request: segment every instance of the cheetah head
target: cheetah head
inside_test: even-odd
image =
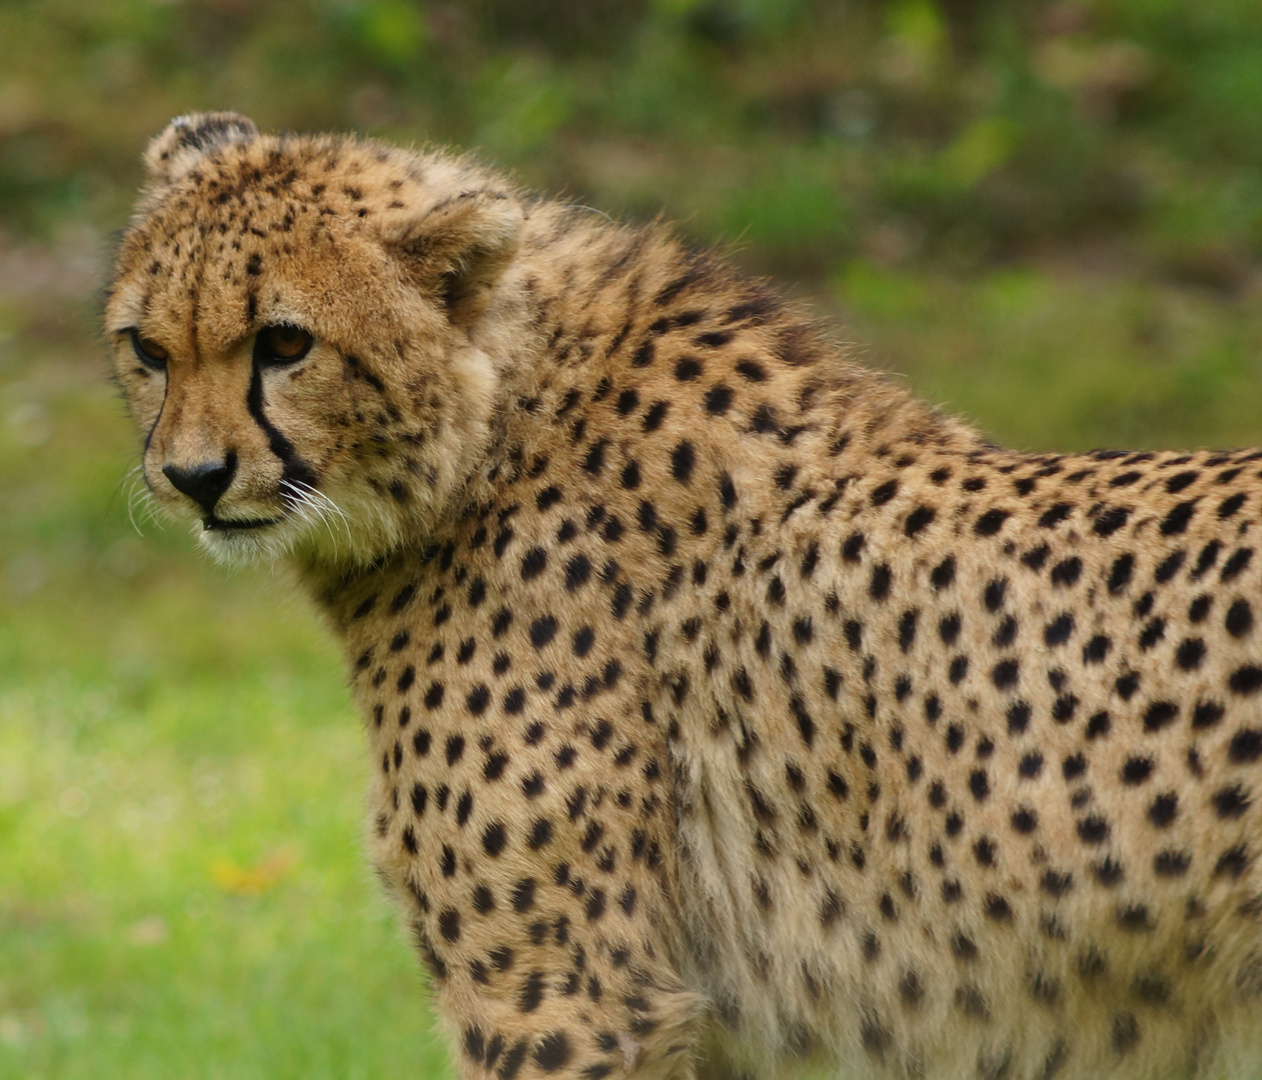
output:
[[[245,117],[220,112],[178,118],[152,141],[145,154],[147,178],[135,216],[123,235],[107,294],[105,324],[118,381],[144,438],[143,478],[163,511],[191,525],[210,554],[228,561],[291,556],[337,567],[365,563],[420,537],[466,485],[487,445],[497,406],[496,330],[514,303],[505,272],[513,262],[524,217],[523,200],[501,179],[462,159],[335,137],[263,136]]]

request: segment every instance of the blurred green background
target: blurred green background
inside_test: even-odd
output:
[[[0,1077],[423,1077],[448,1069],[412,959],[360,851],[365,763],[336,654],[306,604],[265,571],[227,575],[203,562],[181,531],[129,524],[124,477],[136,461],[136,441],[106,380],[95,302],[112,234],[126,219],[144,140],[180,111],[233,107],[269,128],[361,130],[392,140],[472,146],[525,181],[631,219],[665,214],[694,239],[732,244],[738,262],[814,302],[869,359],[1007,443],[1025,448],[1236,444],[1262,441],[1262,5],[1253,0],[486,0],[461,4],[398,0],[4,0],[0,5]]]

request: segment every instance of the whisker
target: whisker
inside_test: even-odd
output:
[[[296,501],[310,507],[324,523],[329,532],[335,548],[335,555],[338,551],[338,544],[330,523],[330,517],[335,515],[349,547],[353,541],[348,517],[335,501],[318,489],[301,481],[284,480],[281,485],[288,490]]]
[[[318,521],[323,524],[333,545],[335,557],[340,556],[340,546],[330,520],[332,515],[336,514],[346,536],[349,545],[351,536],[345,515],[333,501],[313,487],[300,481],[282,480],[281,485],[294,511],[306,522]]]

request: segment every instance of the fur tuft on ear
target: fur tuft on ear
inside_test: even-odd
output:
[[[436,290],[446,304],[451,322],[461,327],[473,323],[485,310],[496,282],[517,251],[524,213],[520,200],[515,194],[498,190],[484,189],[467,191],[438,203],[421,216],[400,221],[383,237],[387,245],[409,264],[420,282]]]
[[[236,143],[250,142],[259,135],[258,129],[250,119],[232,112],[192,113],[173,119],[164,130],[150,141],[143,156],[151,189],[165,187],[177,181],[191,170],[203,156],[214,149]]]

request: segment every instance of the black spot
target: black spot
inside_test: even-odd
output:
[[[1107,636],[1095,635],[1083,648],[1083,663],[1099,663],[1104,660],[1111,648],[1112,642]]]
[[[457,942],[461,935],[461,919],[460,914],[456,909],[447,908],[439,916],[438,924],[440,933],[445,940],[451,943]]]
[[[608,440],[602,438],[592,444],[583,462],[582,466],[585,471],[593,475],[599,475],[604,468],[605,450],[609,444]]]
[[[557,620],[546,613],[543,617],[537,618],[530,625],[530,643],[537,649],[541,649],[557,635]]]
[[[1253,762],[1262,757],[1262,730],[1255,728],[1243,728],[1234,735],[1230,743],[1228,752],[1229,760],[1235,764],[1241,764]]]
[[[974,531],[977,535],[985,537],[992,536],[998,533],[1010,515],[1010,511],[994,508],[981,515],[977,520],[974,526]]]
[[[1112,1019],[1111,1036],[1111,1044],[1114,1051],[1118,1056],[1125,1056],[1132,1052],[1140,1041],[1140,1031],[1138,1023],[1134,1015],[1128,1012],[1115,1013]]]
[[[1129,518],[1130,509],[1122,507],[1110,507],[1098,515],[1093,526],[1093,530],[1099,537],[1107,537],[1124,526]]]
[[[1164,584],[1170,581],[1176,575],[1183,565],[1186,559],[1186,551],[1178,550],[1165,558],[1158,566],[1154,572],[1154,580],[1159,584]]]
[[[1079,821],[1077,825],[1077,832],[1083,842],[1094,845],[1103,843],[1108,837],[1110,832],[1109,824],[1104,818],[1093,815]]]
[[[1073,507],[1068,503],[1060,502],[1055,504],[1042,514],[1038,522],[1039,527],[1052,528],[1065,520],[1071,514]]]
[[[957,933],[951,940],[952,951],[957,959],[966,962],[971,962],[977,959],[979,951],[977,946],[972,939],[961,933]]]
[[[1184,639],[1177,650],[1175,659],[1178,667],[1183,670],[1188,671],[1198,669],[1206,653],[1206,647],[1204,642],[1201,638]]]
[[[1251,797],[1248,791],[1240,784],[1236,784],[1229,787],[1224,787],[1215,792],[1213,799],[1215,810],[1218,816],[1223,819],[1233,819],[1241,817],[1251,804]]]
[[[954,582],[956,571],[956,564],[954,556],[948,556],[935,567],[930,576],[930,581],[935,590],[940,591],[950,586]]]
[[[572,650],[576,656],[583,657],[589,653],[595,642],[595,631],[589,626],[583,626],[572,637]]]
[[[1237,493],[1221,501],[1217,513],[1219,518],[1224,520],[1232,516],[1238,511],[1245,501],[1246,497],[1245,493]]]
[[[656,431],[661,425],[669,409],[669,403],[660,400],[653,403],[647,411],[643,421],[643,431],[648,432]]]
[[[1250,604],[1245,599],[1237,599],[1228,610],[1225,619],[1225,628],[1234,637],[1243,637],[1249,633],[1253,625],[1253,617]]]
[[[997,894],[990,894],[985,898],[984,907],[985,914],[990,918],[998,922],[1011,922],[1015,914],[1009,902],[1003,897]]]
[[[1229,678],[1229,687],[1234,693],[1245,696],[1257,693],[1262,687],[1262,668],[1254,665],[1244,665],[1233,672]]]
[[[1229,582],[1238,576],[1250,563],[1254,550],[1250,548],[1241,548],[1236,551],[1224,564],[1220,573],[1220,581]]]
[[[1122,881],[1125,875],[1123,867],[1117,860],[1110,856],[1101,861],[1092,864],[1092,873],[1099,885],[1109,888],[1115,887]]]
[[[1108,581],[1108,588],[1110,592],[1115,594],[1121,591],[1131,580],[1135,561],[1134,556],[1128,553],[1118,557],[1112,565]]]
[[[447,739],[445,752],[448,766],[453,765],[462,758],[465,747],[465,739],[459,735],[452,735]]]
[[[518,990],[517,1006],[520,1013],[529,1013],[535,1011],[543,1001],[545,985],[543,972],[537,971],[531,971]]]
[[[1101,711],[1091,716],[1088,721],[1085,730],[1086,737],[1090,740],[1102,737],[1108,734],[1111,728],[1111,720],[1108,711]]]
[[[1185,532],[1195,510],[1196,500],[1188,500],[1177,505],[1170,511],[1160,524],[1160,531],[1163,536],[1179,535]]]
[[[1120,773],[1123,783],[1133,785],[1141,783],[1148,779],[1154,767],[1154,760],[1150,757],[1140,757],[1136,756],[1128,759],[1124,764]]]
[[[733,391],[724,384],[718,384],[707,391],[704,397],[704,406],[707,412],[713,415],[721,415],[727,412],[731,405],[733,397]]]
[[[1019,669],[1018,662],[1014,659],[1008,659],[997,664],[992,672],[992,682],[999,691],[1009,689],[1017,683],[1019,676]]]
[[[682,484],[689,484],[695,463],[695,451],[693,445],[687,441],[681,441],[672,452],[672,474],[676,480]]]
[[[1159,795],[1154,799],[1148,810],[1148,816],[1151,823],[1158,828],[1165,828],[1172,822],[1177,814],[1178,804],[1177,795],[1171,791]]]
[[[1076,555],[1057,563],[1053,568],[1050,576],[1053,584],[1060,587],[1069,587],[1075,584],[1081,575],[1082,561]]]
[[[977,769],[970,774],[969,785],[970,790],[976,801],[980,802],[985,800],[990,794],[989,780],[985,770]]]
[[[469,712],[475,716],[479,716],[485,711],[490,699],[489,689],[483,684],[479,684],[467,695],[466,705]]]
[[[1075,624],[1073,615],[1065,611],[1045,627],[1044,634],[1045,643],[1049,646],[1058,646],[1064,644],[1072,634]]]
[[[1164,638],[1166,623],[1163,618],[1158,617],[1151,620],[1144,628],[1139,638],[1138,643],[1141,651],[1147,651]]]
[[[1058,872],[1054,870],[1047,870],[1040,881],[1040,888],[1047,894],[1055,898],[1063,897],[1072,889],[1073,881],[1072,874]]]
[[[1157,731],[1167,726],[1177,718],[1179,710],[1177,703],[1166,701],[1158,701],[1150,704],[1144,715],[1144,726],[1146,731],[1151,732]]]
[[[1037,814],[1033,809],[1026,807],[1020,807],[1011,814],[1010,820],[1014,830],[1023,835],[1028,835],[1036,830],[1038,822]]]
[[[1223,852],[1215,864],[1214,876],[1226,875],[1234,879],[1241,877],[1248,869],[1253,860],[1244,844],[1238,844]]]
[[[1167,492],[1171,494],[1176,494],[1192,484],[1198,478],[1199,473],[1195,471],[1183,471],[1168,478],[1165,485]]]
[[[1136,672],[1129,672],[1116,679],[1114,686],[1115,690],[1124,701],[1128,701],[1137,690],[1140,682],[1140,675]]]
[[[1155,875],[1162,877],[1179,877],[1186,873],[1191,864],[1191,855],[1187,852],[1175,850],[1166,850],[1158,853],[1154,858],[1153,867]]]
[[[875,507],[883,506],[890,501],[898,491],[898,480],[889,480],[873,489],[869,496],[871,504]]]
[[[1200,701],[1193,710],[1192,725],[1193,729],[1204,729],[1216,725],[1221,719],[1225,712],[1223,705],[1216,701]]]
[[[543,1037],[536,1048],[534,1054],[534,1059],[539,1068],[546,1072],[554,1072],[562,1068],[569,1062],[571,1055],[571,1048],[565,1032],[553,1032]]]
[[[693,357],[683,357],[677,363],[675,369],[675,378],[680,381],[692,381],[696,379],[703,369],[699,360]]]
[[[496,822],[487,826],[482,837],[482,846],[488,856],[495,857],[501,853],[508,842],[505,827],[502,823]]]
[[[1154,926],[1147,906],[1138,902],[1121,908],[1117,913],[1117,923],[1120,928],[1129,932],[1147,932],[1152,930]]]
[[[906,536],[913,537],[934,521],[936,514],[933,508],[921,505],[912,510],[906,518],[904,529]]]

